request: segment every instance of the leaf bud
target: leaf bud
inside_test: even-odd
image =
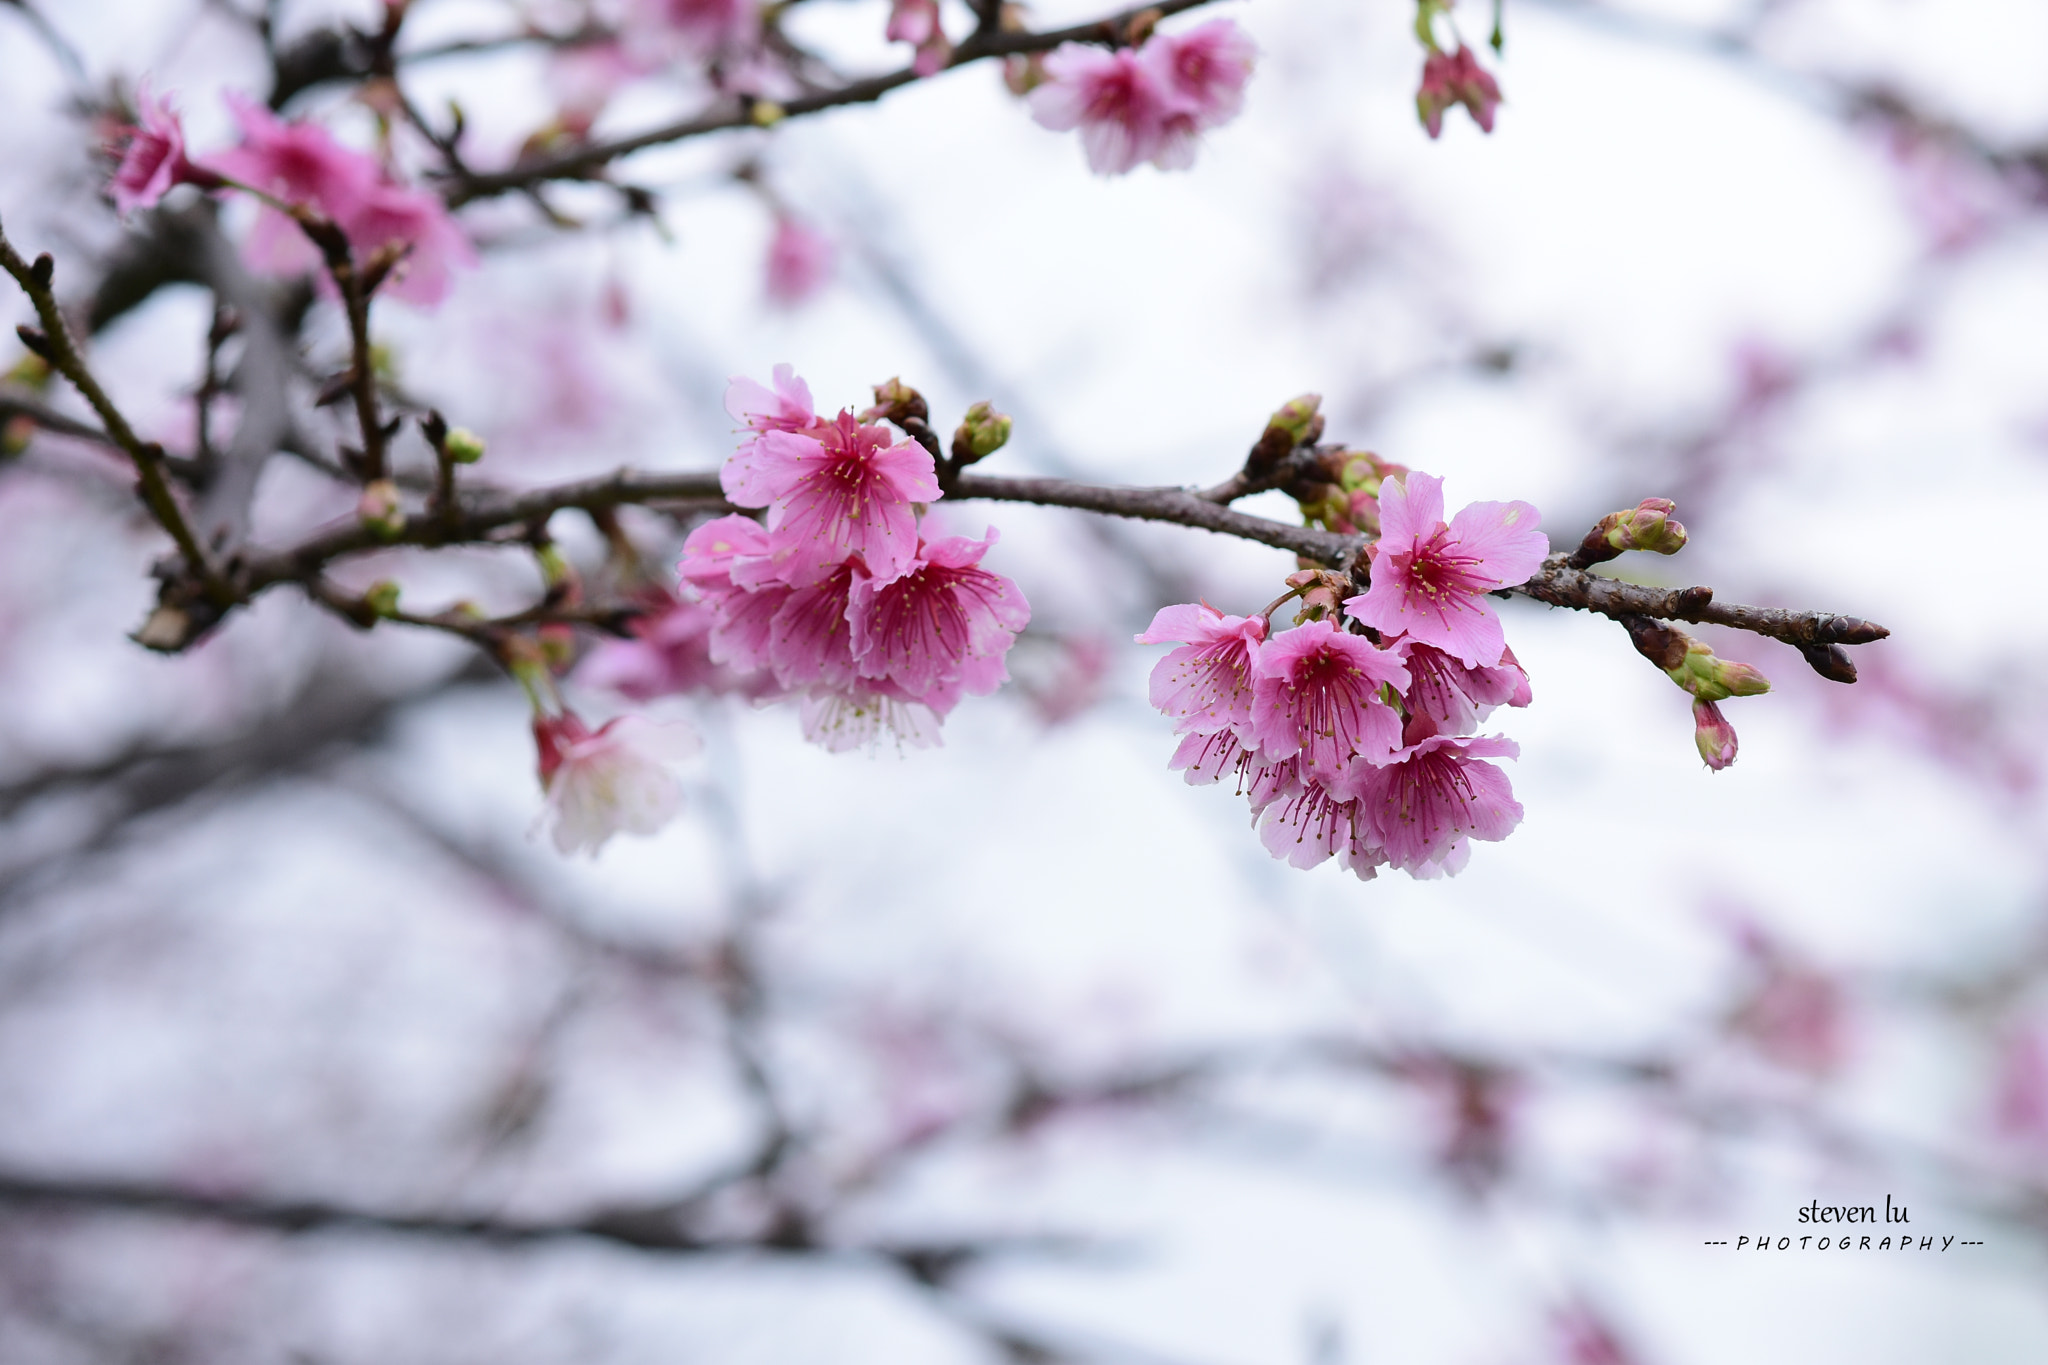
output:
[[[980,401],[969,407],[952,439],[951,451],[954,463],[963,466],[987,457],[1005,445],[1011,434],[1012,420],[1009,416],[995,412],[988,402]]]

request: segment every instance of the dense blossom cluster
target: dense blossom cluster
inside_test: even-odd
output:
[[[1178,35],[1154,33],[1136,48],[1107,49],[1075,43],[1062,44],[1043,60],[1044,81],[1027,95],[1032,114],[1041,125],[1061,131],[1079,128],[1090,168],[1101,175],[1122,174],[1147,161],[1162,169],[1185,169],[1193,164],[1199,134],[1233,119],[1240,110],[1257,51],[1252,41],[1232,20],[1218,18]]]
[[[673,691],[713,689],[799,702],[806,736],[836,751],[873,743],[885,732],[920,748],[938,742],[940,722],[964,696],[990,694],[1007,679],[1006,655],[1030,616],[1018,585],[981,566],[996,537],[926,536],[920,508],[941,498],[934,459],[921,445],[843,411],[829,420],[816,415],[806,383],[780,365],[771,388],[743,378],[732,380],[726,405],[748,435],[720,475],[730,502],[764,512],[761,520],[735,513],[704,524],[687,537],[680,565],[681,593],[662,611],[644,618],[635,640],[611,643],[592,658],[584,676],[641,699]]]
[[[1203,604],[1162,609],[1139,643],[1178,643],[1152,672],[1151,699],[1184,737],[1171,763],[1196,785],[1234,776],[1269,851],[1302,868],[1331,858],[1364,879],[1386,864],[1425,878],[1458,871],[1470,857],[1470,840],[1502,840],[1522,818],[1505,774],[1487,759],[1516,755],[1512,741],[1473,733],[1495,707],[1528,705],[1529,681],[1505,641],[1487,592],[1526,580],[1549,551],[1534,508],[1522,502],[1471,504],[1445,523],[1440,479],[1414,472],[1381,483],[1377,499],[1381,537],[1371,549],[1371,584],[1340,604],[1325,575],[1297,574],[1308,620],[1270,635],[1265,616],[1227,616]]]

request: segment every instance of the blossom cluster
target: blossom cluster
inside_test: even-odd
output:
[[[433,305],[447,295],[454,267],[475,265],[475,250],[435,194],[396,183],[371,157],[346,147],[318,124],[282,121],[261,104],[231,92],[225,97],[243,135],[240,143],[196,162],[188,155],[180,119],[169,102],[143,91],[139,100],[140,123],[120,130],[115,148],[120,158],[108,188],[123,214],[153,207],[175,186],[188,183],[205,189],[240,188],[264,200],[244,249],[254,267],[283,275],[319,270],[321,254],[285,210],[309,210],[337,225],[361,263],[382,255],[388,265],[386,292],[415,304]]]
[[[1137,48],[1106,49],[1077,43],[1064,43],[1043,59],[1044,80],[1026,96],[1033,116],[1042,126],[1060,131],[1079,129],[1091,171],[1104,175],[1122,174],[1147,161],[1165,171],[1192,166],[1200,133],[1232,120],[1241,109],[1256,53],[1253,42],[1233,20],[1216,19],[1177,35],[1153,33]]]
[[[772,389],[742,377],[732,380],[726,406],[748,435],[720,475],[729,501],[764,512],[761,520],[734,513],[699,526],[686,540],[680,564],[681,592],[664,611],[645,618],[636,640],[610,645],[589,660],[584,676],[640,697],[707,687],[799,702],[806,737],[836,751],[873,743],[885,731],[918,748],[936,743],[943,718],[967,695],[988,695],[1007,680],[1006,654],[1029,619],[1029,605],[1016,583],[981,566],[998,537],[992,528],[981,539],[927,535],[920,508],[941,498],[934,458],[924,447],[843,410],[830,420],[815,413],[808,387],[788,366],[777,366]]]
[[[1341,603],[1319,574],[1296,575],[1312,618],[1271,634],[1265,616],[1230,616],[1202,604],[1162,609],[1138,642],[1179,644],[1153,669],[1150,698],[1184,736],[1171,763],[1196,785],[1234,775],[1268,851],[1301,868],[1332,859],[1365,880],[1387,864],[1424,879],[1458,871],[1469,861],[1471,841],[1504,839],[1523,815],[1504,772],[1486,759],[1516,756],[1511,740],[1474,733],[1495,707],[1528,705],[1531,690],[1485,594],[1528,579],[1549,551],[1535,508],[1520,502],[1474,503],[1445,523],[1440,479],[1413,471],[1381,483],[1376,499],[1381,536],[1370,550],[1370,584]]]

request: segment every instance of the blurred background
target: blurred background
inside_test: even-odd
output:
[[[724,383],[790,361],[829,413],[894,374],[925,392],[942,431],[983,397],[1017,420],[991,470],[1170,485],[1223,479],[1283,399],[1321,392],[1331,437],[1445,477],[1449,500],[1531,500],[1562,547],[1605,511],[1669,495],[1693,537],[1681,556],[1625,571],[1737,601],[1837,610],[1890,626],[1843,688],[1769,641],[1701,632],[1777,686],[1725,707],[1743,742],[1733,769],[1701,768],[1686,703],[1607,620],[1513,601],[1502,612],[1536,704],[1504,715],[1524,825],[1447,881],[1297,871],[1268,859],[1228,790],[1183,786],[1132,635],[1169,601],[1251,612],[1280,592],[1288,555],[1194,531],[963,502],[935,512],[956,533],[1003,532],[990,559],[1034,604],[1004,692],[955,712],[939,750],[832,755],[803,742],[791,711],[718,698],[657,703],[707,737],[675,826],[571,861],[531,833],[542,803],[519,690],[448,639],[343,626],[282,589],[179,658],[134,646],[162,544],[104,451],[38,430],[0,468],[0,1361],[41,1362],[1176,1362],[1185,1365],[1680,1365],[2048,1359],[2048,643],[2033,583],[2048,503],[2048,6],[1899,0],[1507,0],[1498,129],[1417,127],[1414,11],[1392,0],[1219,4],[1261,47],[1244,115],[1206,137],[1193,171],[1098,178],[980,62],[845,110],[651,150],[621,165],[653,211],[589,184],[464,210],[485,260],[437,311],[385,306],[376,324],[396,385],[490,440],[480,477],[517,485],[616,468],[713,469],[734,447]],[[0,2],[0,215],[23,248],[56,253],[60,293],[87,301],[197,198],[122,223],[103,199],[102,110],[142,79],[176,96],[195,150],[231,137],[219,90],[273,91],[256,0]],[[550,122],[618,136],[686,114],[710,96],[683,59],[600,81],[523,32],[615,17],[574,4],[414,0],[398,79],[419,108],[463,107],[472,165],[503,165]],[[189,444],[214,294],[159,279],[94,324],[93,363],[147,436]],[[368,555],[348,581],[400,578],[412,603],[516,606],[537,584],[529,561],[481,551]],[[782,27],[842,73],[896,69],[882,3],[802,0]],[[1808,1201],[1901,1207],[1937,1250],[1798,1251]],[[254,505],[259,541],[348,513],[353,500],[302,459],[268,463]],[[286,105],[367,147],[374,118],[355,84],[326,81]],[[381,5],[269,4],[279,48],[381,16]],[[332,368],[346,334],[316,301],[301,350]],[[808,270],[768,274],[778,222],[810,234]],[[1029,12],[1046,28],[1105,12],[1065,0]],[[1493,16],[1470,0],[1455,15],[1476,47]],[[573,554],[602,547],[567,515],[555,527]],[[678,529],[649,514],[631,528],[672,549]],[[623,704],[568,683],[593,718]]]

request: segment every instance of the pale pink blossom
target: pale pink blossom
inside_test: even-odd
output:
[[[856,686],[843,690],[816,690],[806,695],[800,705],[800,721],[805,738],[834,753],[875,747],[886,732],[899,744],[922,749],[941,745],[941,715],[925,703],[904,697],[889,687]]]
[[[1729,1019],[1730,1027],[1773,1063],[1818,1078],[1837,1071],[1848,1055],[1850,1011],[1842,987],[1834,977],[1793,957],[1768,939],[1752,936],[1745,945],[1755,962],[1754,978]]]
[[[1304,776],[1328,784],[1343,782],[1355,759],[1383,762],[1401,743],[1401,719],[1382,693],[1384,685],[1403,690],[1411,677],[1396,655],[1377,647],[1363,637],[1339,630],[1329,620],[1312,621],[1273,636],[1261,647],[1255,670],[1251,739],[1267,762],[1299,756]]]
[[[808,387],[789,364],[778,364],[773,371],[773,390],[740,375],[730,378],[725,400],[726,411],[751,434],[721,468],[721,484],[728,497],[740,505],[766,506],[775,496],[762,468],[763,455],[760,437],[770,431],[804,434],[819,423]]]
[[[680,723],[658,724],[636,716],[619,717],[592,733],[576,715],[566,712],[560,716],[538,716],[534,722],[540,778],[547,796],[544,814],[557,849],[565,854],[586,850],[594,855],[614,833],[652,834],[662,828],[681,810],[682,791],[667,765],[693,756],[702,746],[694,732]]]
[[[952,46],[941,26],[938,0],[893,0],[885,35],[889,41],[911,43],[916,50],[912,68],[919,77],[928,77],[943,69],[950,59]]]
[[[1427,877],[1456,871],[1469,856],[1468,840],[1498,841],[1505,838],[1522,819],[1523,809],[1514,799],[1506,773],[1483,758],[1518,755],[1518,745],[1501,737],[1454,736],[1433,733],[1426,719],[1410,722],[1409,744],[1384,765],[1358,770],[1357,797],[1362,817],[1391,863],[1414,875]]]
[[[108,190],[122,216],[155,206],[170,189],[179,184],[214,184],[218,179],[195,166],[187,157],[181,121],[167,99],[152,96],[146,83],[138,90],[137,105],[141,123],[119,129],[108,150],[120,152],[120,161],[110,181]]]
[[[1198,128],[1205,129],[1226,123],[1239,113],[1258,50],[1250,38],[1231,18],[1215,19],[1178,35],[1155,33],[1139,51],[1138,58],[1178,110],[1192,115]]]
[[[657,40],[666,37],[674,39],[687,54],[700,57],[753,49],[760,31],[760,12],[755,0],[636,0],[637,16]]]
[[[727,487],[728,497],[742,506],[768,506],[768,526],[776,555],[791,583],[824,577],[852,554],[861,554],[869,573],[884,581],[906,572],[916,560],[918,544],[915,504],[936,501],[940,496],[933,457],[913,440],[894,443],[886,428],[860,425],[849,412],[842,412],[834,422],[818,424],[807,436],[779,430],[763,432],[739,488]]]
[[[1147,631],[1135,637],[1137,644],[1181,643],[1156,664],[1150,677],[1149,702],[1173,720],[1176,732],[1214,733],[1228,728],[1243,736],[1249,735],[1253,697],[1252,678],[1267,627],[1264,617],[1227,616],[1204,604],[1183,604],[1160,609]]]
[[[950,683],[976,696],[992,692],[1008,677],[1003,658],[1029,621],[1030,607],[1015,582],[980,567],[980,561],[998,537],[992,527],[981,541],[952,536],[921,546],[919,554],[899,576],[887,579],[863,571],[855,575],[850,610],[853,655],[863,676],[893,682],[910,696],[923,700]]]
[[[1473,667],[1433,646],[1402,637],[1391,646],[1411,671],[1411,683],[1402,698],[1408,712],[1426,714],[1440,733],[1470,734],[1500,704],[1524,708],[1533,699],[1527,675],[1508,648],[1494,667]]]
[[[1168,151],[1168,118],[1182,112],[1153,69],[1129,49],[1108,50],[1090,45],[1066,42],[1045,57],[1043,67],[1046,79],[1026,96],[1034,120],[1059,132],[1079,128],[1090,169],[1101,175],[1121,174]]]
[[[718,614],[708,602],[670,597],[665,604],[634,619],[630,625],[631,638],[604,640],[579,664],[575,677],[584,686],[606,689],[638,702],[693,692],[758,694],[765,690],[764,681],[738,673],[712,660],[710,642]]]
[[[386,183],[375,186],[357,202],[349,216],[338,220],[360,262],[387,248],[399,253],[382,291],[421,307],[437,304],[447,295],[455,266],[472,267],[478,263],[475,249],[447,211],[439,195]]]
[[[770,301],[783,307],[794,307],[810,300],[828,284],[832,275],[836,251],[830,238],[792,217],[778,216],[766,259],[765,272],[765,290]]]
[[[1497,666],[1506,647],[1499,618],[1486,593],[1526,581],[1540,566],[1549,548],[1535,507],[1523,502],[1470,503],[1447,525],[1443,520],[1442,480],[1414,471],[1404,481],[1387,480],[1380,491],[1382,536],[1372,549],[1372,581],[1366,593],[1348,599],[1345,605],[1355,618],[1387,635],[1401,635],[1443,649],[1473,668]]]
[[[2048,1148],[2048,1031],[2037,1025],[2009,1032],[2001,1041],[1996,1067],[1993,1100],[1993,1122],[2002,1137],[2017,1144],[2034,1148]]]
[[[1378,867],[1388,861],[1355,799],[1341,799],[1317,781],[1297,779],[1290,783],[1277,783],[1271,796],[1257,811],[1260,839],[1270,854],[1304,870],[1336,857],[1341,865],[1362,880],[1373,880]]]

